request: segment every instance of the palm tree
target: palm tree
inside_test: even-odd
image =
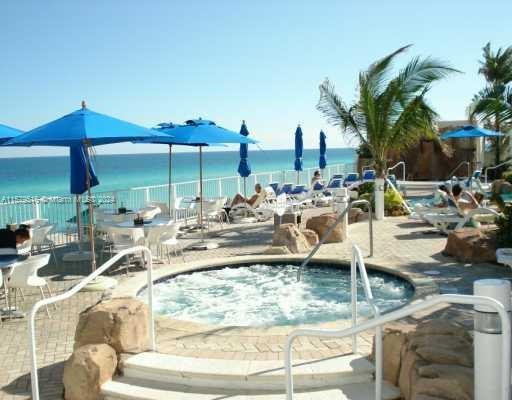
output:
[[[437,114],[426,101],[426,96],[432,84],[444,78],[449,74],[458,71],[435,59],[415,57],[401,70],[395,76],[391,77],[394,59],[400,54],[405,52],[412,45],[408,45],[397,50],[372,64],[368,69],[359,74],[358,99],[349,106],[337,95],[333,84],[327,79],[320,85],[320,98],[317,107],[326,117],[330,123],[341,128],[342,132],[351,138],[355,138],[370,151],[376,173],[379,178],[384,178],[387,172],[388,154],[390,150],[402,150],[416,143],[423,137],[434,137]],[[375,184],[376,218],[382,218],[384,214],[382,184],[382,180],[380,185]]]
[[[487,43],[483,50],[483,61],[480,61],[479,73],[485,77],[487,83],[485,88],[475,95],[469,108],[469,118],[472,120],[477,120],[481,122],[485,125],[497,131],[508,129],[512,123],[512,90],[508,84],[512,81],[512,46],[508,47],[504,51],[500,48],[495,54],[491,48],[491,44]],[[494,139],[495,141],[495,163],[500,164],[500,150],[502,138],[498,137]]]

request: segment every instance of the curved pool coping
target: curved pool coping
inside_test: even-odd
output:
[[[155,318],[164,322],[166,327],[193,332],[205,331],[215,329],[229,329],[229,333],[242,336],[267,335],[287,335],[293,330],[300,328],[310,328],[337,329],[349,327],[350,319],[343,319],[324,323],[308,325],[287,325],[262,327],[215,325],[176,319],[166,316],[159,315]],[[251,263],[278,262],[290,262],[295,263],[303,261],[304,255],[248,255],[225,258],[218,258],[173,265],[166,265],[153,270],[153,282],[157,283],[177,275],[194,271],[214,269],[227,266]],[[368,270],[374,270],[397,276],[409,282],[414,287],[414,293],[410,300],[401,307],[415,302],[430,295],[439,294],[439,288],[433,279],[421,274],[374,264],[365,259],[365,265]],[[134,276],[120,282],[117,287],[112,290],[112,297],[136,297],[147,285],[147,271],[139,271]],[[349,266],[349,262],[332,257],[324,256],[313,257],[312,262]]]

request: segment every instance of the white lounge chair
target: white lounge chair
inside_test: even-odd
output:
[[[233,206],[229,213],[229,217],[236,223],[244,222],[244,221],[248,222],[252,219],[257,222],[265,221],[273,217],[275,207],[274,202],[262,198],[258,198],[258,200],[252,205],[245,203],[241,203]]]
[[[492,220],[501,215],[494,210],[488,208],[480,207],[470,210],[467,214],[463,214],[457,209],[458,213],[434,214],[430,214],[424,215],[428,222],[443,233],[448,234],[453,231],[462,228],[472,221],[483,222],[491,222],[487,216],[490,215]]]

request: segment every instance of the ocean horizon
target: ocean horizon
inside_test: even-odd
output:
[[[69,157],[64,155],[57,156],[5,157],[0,158],[0,196],[36,196],[69,194]],[[150,186],[168,183],[168,153],[139,153],[137,154],[98,154],[93,156],[93,160],[100,184],[94,188],[94,192],[105,192],[143,186]],[[282,150],[253,150],[249,152],[249,160],[253,173],[292,170],[294,161],[294,149],[284,149]],[[204,179],[238,175],[239,150],[231,151],[203,151],[203,175]],[[199,166],[198,151],[194,152],[173,152],[173,183],[199,180]],[[327,165],[355,163],[356,158],[355,148],[327,148]],[[304,149],[303,156],[304,169],[318,167],[319,149]]]

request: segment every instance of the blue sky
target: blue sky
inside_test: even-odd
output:
[[[432,89],[430,100],[443,119],[462,119],[471,96],[483,86],[483,79],[477,73],[482,46],[489,40],[495,47],[512,45],[512,0],[476,1],[472,0],[390,1],[373,0],[289,1],[195,1],[183,2],[167,0],[144,2],[132,0],[46,1],[12,1],[0,2],[0,122],[23,129],[29,129],[79,108],[81,99],[85,99],[91,109],[147,126],[163,121],[181,122],[200,115],[228,128],[238,130],[242,119],[246,119],[251,133],[261,141],[261,148],[291,148],[297,122],[303,126],[305,147],[318,146],[318,132],[323,127],[328,134],[329,147],[347,145],[335,128],[329,127],[315,107],[318,97],[318,84],[328,76],[346,100],[354,99],[358,72],[376,59],[405,44],[414,43],[413,47],[403,60],[415,55],[431,55],[449,62],[465,74],[451,77]],[[114,152],[165,151],[161,146],[119,144],[100,149],[99,153]],[[58,154],[61,149],[0,149],[0,156]]]

